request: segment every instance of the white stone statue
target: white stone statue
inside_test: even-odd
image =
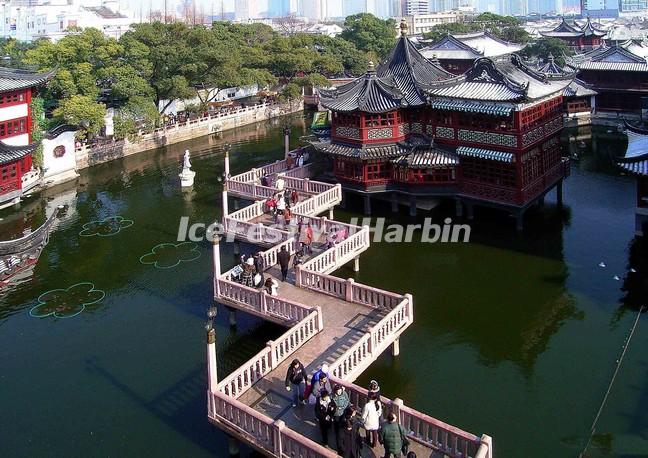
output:
[[[186,169],[191,169],[190,157],[190,153],[189,150],[186,150],[184,154],[184,161],[183,170]]]
[[[196,172],[192,171],[191,168],[190,157],[190,153],[187,149],[184,154],[183,167],[182,171],[179,175],[181,182],[181,187],[189,187],[193,186]]]

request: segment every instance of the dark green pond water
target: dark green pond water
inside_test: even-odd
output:
[[[223,141],[232,143],[232,173],[237,173],[281,157],[281,126],[276,123],[248,127],[225,133],[224,138],[204,138],[85,170],[77,183],[53,189],[24,203],[21,210],[1,212],[0,239],[7,239],[44,219],[44,205],[69,205],[31,277],[0,292],[0,457],[151,456],[178,457],[227,456],[225,436],[206,422],[204,318],[212,296],[210,246],[159,247],[175,241],[180,217],[188,215],[192,222],[209,222],[219,217]],[[544,207],[528,214],[525,233],[518,235],[510,218],[487,211],[478,212],[470,244],[376,244],[363,256],[357,280],[387,289],[414,294],[416,320],[401,340],[401,357],[383,356],[358,382],[379,379],[385,395],[402,397],[408,405],[474,433],[494,436],[496,457],[575,457],[582,449],[637,311],[620,305],[634,230],[634,181],[618,175],[609,158],[624,151],[624,138],[604,131],[572,133],[586,142],[568,146],[580,156],[565,187],[565,212],[559,213],[550,194]],[[648,327],[642,317],[601,418],[589,456],[647,457],[648,453]],[[237,331],[228,328],[226,312],[217,317],[219,373],[224,376],[283,330],[240,313]],[[190,148],[197,182],[191,192],[181,192],[177,177],[184,148]],[[348,209],[335,212],[343,220],[359,215],[360,203],[350,199]],[[295,120],[294,143],[305,131],[303,121]],[[443,205],[431,214],[436,220],[452,212]],[[386,206],[375,205],[376,214],[392,217]],[[85,309],[67,307],[85,296]],[[120,215],[119,223],[91,223]],[[410,221],[404,208],[400,221]],[[338,275],[354,275],[345,268]]]

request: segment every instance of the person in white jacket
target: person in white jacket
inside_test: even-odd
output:
[[[378,437],[378,431],[380,427],[380,421],[382,414],[382,405],[378,397],[371,393],[369,399],[363,408],[362,417],[363,423],[366,433],[366,439],[367,443],[371,448],[375,447]]]

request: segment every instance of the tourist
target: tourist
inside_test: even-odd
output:
[[[286,208],[286,204],[282,194],[278,194],[276,200],[276,205],[277,211],[275,217],[275,224],[277,223],[277,219],[279,216],[283,216],[284,212]]]
[[[289,228],[292,216],[292,212],[289,206],[288,205],[284,211],[283,220],[284,227],[287,229]]]
[[[306,399],[304,399],[307,375],[306,371],[302,363],[298,359],[294,359],[286,372],[285,384],[287,391],[293,390],[293,401],[292,406],[296,407],[300,402],[304,403]]]
[[[337,448],[338,455],[344,458],[356,458],[360,456],[359,452],[362,446],[362,440],[359,435],[359,424],[356,406],[350,405],[345,410],[340,420],[339,433],[338,450]]]
[[[371,380],[369,384],[368,391],[368,395],[371,396],[372,394],[375,395],[376,399],[380,399],[380,388],[378,382],[375,380]]]
[[[370,394],[369,399],[363,408],[362,417],[363,423],[366,433],[366,441],[370,448],[375,447],[378,437],[378,431],[380,427],[380,419],[382,415],[382,406],[380,401],[375,394]]]
[[[311,225],[309,221],[305,230],[305,236],[303,241],[305,249],[306,254],[312,254],[312,244],[314,235],[313,234],[313,230]]]
[[[316,399],[322,396],[323,392],[331,393],[332,389],[331,388],[331,384],[326,374],[321,374],[318,380],[312,382],[311,396],[312,396]]]
[[[302,167],[304,164],[304,155],[300,152],[298,157],[297,160],[297,167]]]
[[[303,244],[300,244],[300,249],[294,254],[292,267],[294,269],[299,265],[303,263],[303,254],[304,256]]]
[[[268,277],[265,282],[264,285],[266,292],[272,296],[277,296],[278,294],[278,283],[274,278],[270,277]]]
[[[276,213],[277,207],[277,203],[274,197],[270,197],[266,202],[266,207],[267,207],[270,214],[275,215]]]
[[[253,287],[254,285],[254,277],[256,273],[256,270],[254,266],[254,259],[250,256],[246,261],[244,267],[243,273],[241,275],[241,282],[244,286]]]
[[[333,227],[331,227],[328,232],[326,238],[327,242],[326,243],[326,248],[329,249],[333,247],[335,245],[336,241],[336,229]]]
[[[286,189],[284,192],[284,199],[287,207],[289,207],[291,203],[291,199],[290,198],[291,194],[291,190],[290,189]]]
[[[327,390],[322,390],[321,394],[317,400],[315,407],[315,416],[318,421],[322,437],[322,445],[328,445],[328,433],[333,422],[333,416],[336,410],[335,402],[331,398]]]
[[[292,205],[294,206],[299,200],[299,194],[296,189],[292,189],[291,193],[290,194],[290,200]]]
[[[335,403],[336,409],[334,416],[333,428],[335,433],[336,441],[336,449],[339,450],[340,448],[340,429],[343,415],[345,411],[350,404],[349,396],[344,387],[340,385],[335,385],[333,392],[332,399]]]
[[[253,257],[254,261],[254,265],[257,273],[255,277],[259,277],[257,282],[255,280],[255,286],[263,285],[264,279],[264,260],[261,252],[257,252]]]
[[[261,185],[265,187],[268,187],[269,185],[268,179],[268,175],[266,172],[261,178]]]
[[[318,380],[322,375],[324,375],[328,376],[329,372],[329,368],[327,364],[325,362],[313,375],[311,380],[311,384],[315,384],[313,383]]]
[[[280,191],[284,189],[285,180],[283,179],[283,175],[278,175],[277,178],[275,186],[276,189],[280,190]]]
[[[402,426],[398,423],[396,415],[392,412],[387,416],[387,422],[383,424],[380,433],[380,442],[384,447],[385,451],[384,458],[400,458],[402,453],[407,454],[408,450],[409,442],[407,435]]]
[[[290,259],[290,254],[287,250],[285,245],[281,247],[280,251],[277,256],[277,259],[280,266],[282,277],[282,281],[286,281],[287,276],[289,267]]]

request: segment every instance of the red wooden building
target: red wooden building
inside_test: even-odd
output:
[[[641,110],[642,97],[648,97],[648,64],[646,60],[648,53],[648,48],[630,42],[610,47],[603,46],[588,52],[567,58],[567,66],[579,72],[579,78],[585,82],[597,91],[596,102],[593,108],[597,111],[634,113],[639,114]]]
[[[635,227],[635,234],[639,236],[644,236],[648,227],[648,130],[644,127],[635,127],[625,122],[626,132],[628,139],[628,145],[624,157],[618,159],[617,164],[623,169],[636,177],[636,204]]]
[[[459,212],[465,204],[470,218],[475,204],[505,209],[516,215],[519,229],[526,209],[557,185],[561,194],[562,181],[568,174],[568,163],[562,159],[559,136],[563,127],[562,109],[563,92],[574,80],[574,74],[558,75],[544,74],[525,65],[517,55],[507,56],[495,60],[480,58],[464,75],[452,77],[423,57],[406,37],[406,28],[402,27],[402,35],[390,57],[376,69],[370,67],[366,75],[342,87],[321,91],[321,104],[332,112],[331,141],[314,145],[333,159],[333,174],[346,190],[364,195],[366,211],[370,210],[371,195],[388,194],[395,201],[404,195],[409,198],[413,214],[419,198],[450,197],[456,200]]]
[[[32,127],[31,101],[33,92],[37,86],[44,83],[51,77],[53,73],[41,74],[16,69],[0,68],[0,208],[16,203],[24,193],[38,184],[40,180],[40,171],[33,167],[32,154],[38,145],[32,143],[31,133]]]
[[[595,105],[595,97],[597,93],[589,84],[579,79],[575,79],[563,92],[563,112],[567,119],[575,119],[583,117],[587,119],[589,124],[591,120],[592,109]],[[550,54],[547,62],[538,69],[541,73],[556,75],[567,75],[574,74],[574,70],[570,68],[565,69],[559,66],[555,61],[554,56]]]
[[[592,24],[589,18],[582,26],[574,22],[569,24],[564,17],[559,25],[552,30],[546,31],[539,31],[542,36],[550,38],[557,38],[565,42],[571,49],[580,51],[593,49],[599,47],[603,42],[602,38],[607,32],[602,30],[596,29]]]

